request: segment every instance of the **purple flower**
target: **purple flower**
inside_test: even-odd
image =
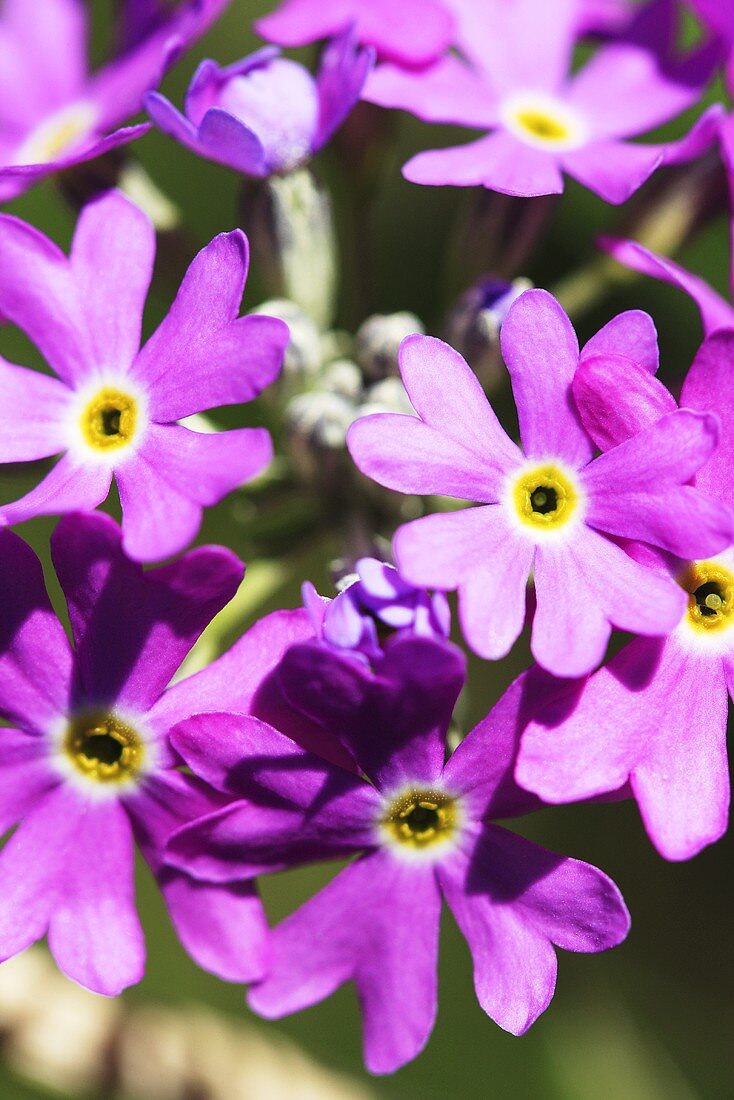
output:
[[[615,538],[636,539],[688,558],[718,552],[733,540],[732,518],[701,492],[686,484],[714,451],[719,433],[715,416],[679,410],[593,461],[593,446],[574,405],[570,386],[580,359],[576,335],[560,304],[544,290],[529,290],[513,304],[501,329],[501,348],[511,376],[524,452],[504,433],[474,375],[459,355],[438,339],[411,336],[402,344],[400,362],[403,381],[418,417],[382,413],[358,420],[349,431],[348,446],[359,469],[382,485],[404,493],[441,494],[480,503],[482,507],[425,516],[398,529],[394,544],[398,568],[411,583],[446,590],[458,588],[460,618],[467,641],[478,654],[495,660],[508,652],[524,625],[526,582],[533,573],[537,603],[530,646],[538,663],[558,676],[579,676],[591,671],[603,659],[612,626],[650,636],[672,631],[685,610],[685,593],[669,578],[646,568],[622,551]],[[614,354],[657,363],[656,333],[648,315],[634,312],[616,317],[584,347],[580,360]]]
[[[134,46],[92,75],[88,69],[87,46],[89,19],[83,0],[4,0],[0,22],[0,201],[8,201],[49,174],[96,157],[147,132],[149,124],[116,129],[142,108],[144,94],[158,84],[165,70],[190,43],[202,34],[230,0],[187,0],[146,35],[138,36]]]
[[[266,963],[267,931],[260,903],[250,882],[214,888],[162,864],[163,844],[176,826],[222,806],[226,799],[183,771],[167,739],[168,728],[208,701],[206,690],[188,680],[166,691],[166,686],[201,631],[234,594],[243,576],[243,565],[230,551],[215,547],[198,548],[171,565],[145,572],[123,554],[118,526],[107,516],[73,516],[61,520],[52,539],[52,557],[68,606],[74,650],[48,599],[38,558],[24,542],[7,530],[0,533],[0,716],[11,725],[0,736],[0,835],[17,826],[0,852],[0,960],[10,958],[44,936],[62,972],[98,993],[113,995],[142,978],[146,953],[134,897],[134,839],[155,875],[182,943],[201,966],[229,980],[246,981],[262,974]]]
[[[0,462],[20,462],[61,454],[60,460],[34,491],[0,510],[0,521],[11,525],[38,515],[93,509],[107,497],[114,474],[122,504],[124,546],[131,557],[143,561],[160,559],[183,549],[196,535],[204,508],[261,471],[271,459],[271,440],[265,428],[199,433],[177,422],[212,407],[251,400],[278,375],[289,335],[285,324],[264,316],[237,318],[248,266],[248,242],[240,230],[218,236],[194,258],[167,317],[139,352],[142,316],[155,255],[155,234],[148,218],[119,193],[113,192],[87,206],[79,218],[69,258],[38,231],[14,217],[0,215],[0,313],[23,330],[36,345],[58,377],[54,378],[0,360]]]
[[[432,594],[407,582],[393,566],[372,558],[363,558],[356,563],[354,576],[347,578],[345,585],[333,601],[320,597],[313,585],[307,582],[303,587],[304,604],[309,613],[316,635],[338,651],[346,651],[360,655],[370,664],[381,661],[385,645],[407,635],[447,639],[450,631],[450,610],[444,593]]]
[[[665,144],[638,144],[625,140],[666,122],[697,102],[713,70],[717,51],[709,45],[682,59],[668,60],[668,47],[673,31],[674,7],[664,0],[641,12],[637,27],[622,40],[603,46],[578,73],[570,74],[571,52],[578,33],[578,14],[574,0],[488,0],[473,6],[466,38],[471,64],[449,54],[426,71],[411,73],[389,64],[378,67],[369,80],[363,97],[382,106],[404,109],[427,121],[456,124],[493,132],[467,145],[421,153],[404,166],[405,178],[420,184],[465,186],[482,185],[493,190],[523,197],[563,192],[563,171],[611,203],[625,202],[660,165],[681,162],[697,155],[714,140],[723,109],[714,105],[683,139]]]
[[[273,931],[273,963],[266,979],[250,991],[250,1007],[267,1018],[277,1018],[320,1002],[346,981],[354,981],[363,1014],[366,1065],[374,1073],[390,1073],[419,1054],[431,1033],[437,1008],[437,955],[442,897],[447,901],[472,951],[476,992],[482,1007],[505,1031],[524,1033],[553,998],[557,963],[554,947],[592,953],[618,945],[628,932],[629,918],[618,889],[603,873],[588,864],[556,855],[491,822],[534,810],[540,803],[513,784],[512,773],[521,691],[509,692],[498,707],[471,732],[444,767],[445,730],[463,679],[462,654],[428,639],[402,638],[390,652],[403,666],[402,688],[375,705],[370,671],[323,649],[295,646],[283,659],[283,681],[293,702],[336,733],[355,756],[357,774],[340,770],[303,751],[274,728],[253,719],[204,714],[181,723],[172,734],[175,745],[193,771],[238,800],[174,835],[167,857],[206,883],[222,884],[316,860],[360,856]]]
[[[380,57],[408,67],[424,65],[438,58],[453,43],[454,23],[449,3],[438,0],[347,0],[284,0],[277,10],[255,22],[255,30],[264,38],[281,46],[296,47],[340,34],[353,26],[360,42],[375,48]]]
[[[146,106],[155,125],[194,152],[250,176],[260,177],[289,172],[306,162],[327,143],[357,102],[374,59],[371,49],[357,50],[353,35],[349,31],[326,49],[316,80],[301,64],[280,57],[278,49],[267,47],[225,69],[209,59],[201,63],[187,92],[184,117],[164,96],[154,92],[146,96]]]
[[[688,859],[726,832],[729,806],[729,774],[726,749],[727,693],[734,693],[734,547],[706,560],[669,562],[687,596],[687,610],[678,628],[665,639],[635,639],[620,651],[606,667],[574,688],[560,711],[552,706],[530,723],[522,739],[517,774],[519,783],[551,802],[575,801],[616,789],[629,782],[651,840],[662,855],[671,860]],[[575,392],[585,420],[602,447],[613,446],[644,425],[653,425],[677,406],[673,398],[652,373],[624,359],[588,363],[579,370]],[[682,389],[681,406],[718,413],[722,427],[719,448],[696,476],[696,484],[718,502],[722,514],[729,514],[734,496],[734,409],[731,378],[734,332],[717,332],[701,346]]]
[[[734,89],[734,7],[729,0],[689,0],[690,5],[704,24],[713,34],[720,45],[725,62],[725,70],[727,85],[730,92]]]

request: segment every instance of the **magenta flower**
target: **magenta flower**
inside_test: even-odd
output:
[[[284,47],[296,47],[338,35],[354,26],[359,41],[376,49],[380,57],[408,67],[424,65],[438,58],[453,43],[454,23],[449,3],[438,0],[402,0],[398,3],[387,0],[283,0],[278,9],[254,23],[255,30],[265,39]]]
[[[301,64],[280,57],[277,49],[268,47],[231,66],[222,69],[212,60],[203,61],[195,74],[186,96],[185,117],[161,94],[152,91],[146,98],[146,107],[158,127],[194,152],[250,176],[260,177],[289,172],[306,162],[327,143],[357,102],[374,59],[371,49],[357,50],[353,36],[349,32],[333,42],[325,52],[316,80]]]
[[[450,631],[450,610],[445,595],[440,592],[433,594],[409,584],[393,566],[372,558],[363,558],[356,563],[354,576],[347,579],[343,588],[333,600],[323,599],[308,581],[303,587],[303,597],[317,637],[338,652],[350,652],[361,657],[369,664],[379,663],[384,656],[385,648],[406,635],[447,639]]]
[[[3,106],[0,121],[0,202],[11,199],[45,176],[96,157],[147,132],[149,124],[117,128],[142,108],[144,94],[158,84],[165,70],[188,45],[202,34],[230,0],[187,0],[127,50],[93,75],[88,70],[87,45],[89,18],[83,0],[4,0],[0,22],[0,100]]]
[[[726,749],[727,693],[734,693],[734,548],[707,560],[670,562],[687,597],[687,611],[678,627],[666,639],[634,639],[600,671],[572,689],[561,710],[552,706],[530,723],[522,739],[517,771],[518,782],[550,802],[574,801],[617,789],[629,781],[651,840],[662,855],[671,860],[688,859],[726,832],[729,806],[729,774]],[[586,422],[602,446],[614,445],[644,424],[654,424],[676,407],[673,397],[653,375],[626,360],[591,363],[580,370],[575,391]],[[713,410],[720,418],[722,432],[718,450],[696,476],[696,485],[717,501],[722,514],[730,514],[734,490],[734,446],[731,371],[734,335],[731,331],[711,335],[699,350],[683,387],[680,404],[693,410]]]
[[[564,171],[610,203],[624,203],[659,166],[686,160],[697,155],[714,140],[723,109],[716,105],[706,112],[683,140],[662,144],[638,144],[627,140],[665,122],[698,101],[716,62],[716,49],[709,45],[680,60],[668,60],[667,48],[673,33],[674,8],[666,0],[641,14],[638,27],[622,40],[603,46],[578,73],[570,74],[572,48],[579,32],[577,8],[573,0],[550,4],[540,0],[486,0],[471,11],[471,65],[450,54],[425,71],[412,74],[392,65],[379,65],[369,80],[363,97],[382,106],[404,109],[429,122],[451,123],[493,132],[464,146],[419,153],[403,167],[404,176],[417,184],[466,186],[481,185],[496,191],[524,197],[562,192]],[[653,30],[655,49],[648,41]]]
[[[120,193],[113,192],[87,206],[79,219],[69,258],[35,229],[12,216],[0,215],[0,314],[20,327],[37,346],[58,377],[52,378],[0,360],[0,381],[4,398],[0,410],[0,462],[19,462],[63,454],[38,487],[19,500],[0,509],[0,522],[14,524],[38,515],[93,509],[106,498],[114,475],[121,496],[124,549],[136,560],[157,560],[182,550],[197,534],[203,509],[261,471],[271,459],[271,440],[265,428],[200,433],[177,422],[211,407],[250,401],[279,374],[289,330],[281,321],[262,316],[237,318],[248,266],[248,242],[240,230],[218,236],[194,258],[169,314],[139,352],[142,316],[155,254],[155,233],[148,219]]]
[[[673,629],[685,610],[685,595],[671,579],[645,568],[622,550],[615,538],[636,539],[688,558],[718,552],[733,540],[732,517],[687,482],[713,453],[719,433],[715,416],[682,410],[674,412],[605,455],[592,460],[593,446],[574,406],[570,388],[580,357],[575,332],[558,302],[544,290],[526,291],[511,307],[501,331],[501,347],[511,377],[519,418],[523,451],[504,433],[474,374],[460,356],[441,341],[421,336],[408,337],[401,347],[400,366],[404,384],[418,417],[378,413],[355,422],[347,442],[359,470],[388,488],[404,493],[441,494],[480,503],[482,507],[426,516],[399,528],[393,545],[399,570],[413,584],[445,590],[458,588],[460,617],[466,640],[480,656],[495,659],[507,654],[524,625],[527,580],[532,571],[537,601],[530,646],[538,663],[558,676],[581,676],[602,661],[612,626],[640,634],[661,635]],[[630,313],[616,318],[584,347],[581,359],[617,354],[637,360],[658,361],[654,328],[646,314]]]
[[[704,24],[713,34],[720,45],[725,65],[725,71],[727,86],[730,92],[734,89],[734,7],[729,0],[689,0],[689,3]]]
[[[171,565],[145,572],[123,554],[118,526],[108,516],[74,516],[61,520],[52,539],[52,558],[69,607],[74,650],[46,595],[40,563],[29,547],[13,533],[0,531],[0,716],[14,728],[3,728],[0,738],[0,834],[17,827],[0,852],[0,959],[8,959],[45,935],[62,972],[96,992],[113,996],[142,977],[145,963],[144,939],[134,904],[134,839],[154,873],[182,943],[200,965],[228,980],[245,981],[262,975],[266,963],[267,931],[260,903],[250,882],[214,888],[163,865],[162,849],[173,828],[224,805],[223,797],[183,771],[167,740],[168,728],[207,701],[206,690],[188,680],[167,691],[165,687],[201,631],[236,592],[244,566],[230,551],[215,547],[198,548]]]
[[[273,958],[268,977],[249,992],[250,1007],[267,1018],[278,1018],[321,1001],[347,980],[355,983],[364,1019],[365,1062],[372,1073],[390,1073],[418,1055],[430,1036],[437,1008],[437,964],[440,914],[444,897],[472,950],[476,993],[482,1007],[505,1031],[523,1034],[548,1005],[554,993],[557,963],[554,945],[576,952],[598,952],[619,944],[628,932],[629,916],[616,886],[596,867],[551,853],[491,822],[535,810],[539,803],[516,786],[511,777],[521,693],[513,692],[466,738],[444,767],[445,731],[464,676],[462,655],[428,639],[403,638],[391,652],[402,656],[404,687],[378,709],[364,705],[373,692],[373,677],[362,665],[346,663],[328,650],[297,646],[284,656],[283,675],[291,700],[336,733],[355,756],[357,774],[338,769],[303,751],[278,731],[255,719],[202,714],[180,724],[173,733],[174,744],[195,773],[240,800],[181,830],[171,839],[168,858],[206,883],[221,884],[317,860],[358,856],[324,889],[273,930]]]

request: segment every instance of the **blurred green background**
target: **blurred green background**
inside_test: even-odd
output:
[[[499,1097],[553,1100],[712,1100],[734,1096],[734,937],[732,933],[734,852],[731,835],[686,865],[665,864],[648,843],[633,804],[554,808],[515,825],[549,848],[597,863],[619,883],[633,916],[633,930],[624,946],[598,958],[560,953],[558,990],[551,1008],[522,1040],[505,1034],[483,1015],[474,998],[469,953],[448,914],[444,920],[438,1022],[428,1048],[416,1062],[390,1078],[369,1082],[376,1096],[416,1100]],[[460,137],[401,116],[395,143],[384,155],[379,190],[368,235],[375,255],[368,293],[372,310],[415,310],[431,332],[438,332],[454,292],[477,274],[451,262],[453,233],[476,197],[451,189],[418,188],[403,181],[398,167],[411,152]],[[252,613],[299,603],[299,583],[308,576],[325,593],[330,591],[329,562],[342,552],[339,527],[305,488],[290,488],[274,504],[230,499],[208,514],[201,540],[224,542],[250,561],[274,546],[285,565],[273,582],[264,569],[253,573]],[[238,180],[229,171],[198,159],[155,131],[133,148],[152,178],[183,210],[187,236],[159,267],[149,309],[148,330],[161,315],[188,258],[216,233],[236,226]],[[146,869],[140,869],[140,905],[148,938],[149,969],[142,984],[124,995],[125,1003],[205,1004],[236,1020],[247,1014],[241,988],[226,985],[198,970],[178,945]],[[673,386],[680,383],[702,335],[693,304],[672,288],[641,280],[615,282],[576,320],[582,339],[623,308],[643,308],[651,313],[659,330],[664,378]],[[522,274],[551,289],[595,260],[594,238],[600,231],[621,232],[630,211],[612,209],[572,184],[553,209],[546,236],[523,264]],[[290,1037],[317,1060],[368,1083],[361,1064],[359,1013],[349,986],[323,1004],[285,1021],[255,1026]],[[262,0],[235,0],[223,18],[166,78],[164,89],[178,105],[199,58],[210,56],[227,64],[256,47],[250,21],[270,7]],[[344,253],[340,323],[360,321],[351,287],[360,257],[349,219],[348,168],[332,148],[318,162],[334,193]],[[708,224],[678,252],[678,258],[727,294],[729,251],[726,213],[709,202]],[[466,728],[483,715],[529,658],[524,644],[499,666],[473,660],[461,718]],[[13,204],[12,210],[67,246],[76,215],[50,181]],[[271,877],[261,885],[269,913],[277,921],[331,876],[330,867]],[[37,471],[0,468],[0,499],[14,498],[35,482]],[[48,1095],[0,1065],[1,1100]],[[2,332],[0,351],[19,362],[39,362],[21,338]],[[111,21],[109,4],[93,2],[97,55],[101,57]],[[278,404],[263,399],[245,413],[250,422],[269,421],[277,430]],[[38,521],[21,530],[44,557],[52,521]],[[632,210],[655,209],[659,192],[655,182],[646,186]],[[255,270],[246,292],[245,307],[257,305],[262,294]],[[509,414],[505,392],[497,405]],[[588,291],[588,274],[578,284]]]

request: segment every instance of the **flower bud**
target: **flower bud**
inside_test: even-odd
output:
[[[424,328],[419,318],[410,312],[400,312],[388,315],[373,315],[362,324],[356,335],[356,358],[367,380],[374,382],[398,373],[398,350],[402,341],[406,336],[416,333],[424,333]]]

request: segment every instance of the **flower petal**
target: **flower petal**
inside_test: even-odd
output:
[[[71,391],[55,378],[14,365],[0,358],[0,391],[2,395],[0,406],[0,462],[30,461],[55,455],[66,449],[68,442],[65,420],[72,397]]]
[[[317,151],[325,145],[351,112],[358,100],[374,62],[374,51],[370,49],[358,50],[355,31],[351,28],[341,36],[328,45],[322,56],[317,79],[317,89],[319,105],[318,127],[312,142],[313,152]]]
[[[707,335],[721,328],[734,328],[734,307],[726,301],[701,278],[690,273],[668,258],[658,256],[635,241],[601,237],[598,242],[601,248],[625,266],[668,283],[681,289],[693,299],[700,311],[704,328]]]
[[[557,157],[522,142],[503,129],[465,145],[422,152],[413,157],[403,168],[404,177],[414,183],[438,186],[472,186],[483,185],[489,189],[513,196],[528,197],[563,193],[564,183]]]
[[[265,317],[238,317],[247,272],[249,251],[246,236],[238,230],[217,237],[199,253],[190,266],[169,313],[145,345],[130,372],[148,391],[150,416],[160,422],[173,420],[220,405],[250,401],[278,376],[289,337],[287,326],[277,319]]]
[[[404,110],[427,122],[457,124],[486,130],[496,125],[498,120],[498,97],[484,78],[457,56],[448,53],[427,69],[409,70],[399,65],[381,64],[369,75],[363,98],[382,107]]]
[[[354,980],[364,1018],[365,1064],[371,1073],[390,1073],[418,1055],[428,1039],[436,1014],[438,937],[441,900],[433,869],[400,862],[381,852],[357,861],[341,872],[332,882],[273,931],[273,961],[270,977],[250,990],[249,1002],[254,1011],[267,1018],[278,1018],[322,1001],[344,982]]]
[[[617,205],[626,202],[647,180],[664,161],[664,153],[659,146],[648,145],[609,139],[598,141],[562,154],[563,168],[567,173],[607,202]]]
[[[48,936],[49,948],[59,967],[66,976],[97,993],[113,997],[142,979],[145,967],[145,942],[135,905],[134,854],[131,829],[123,808],[117,801],[87,802],[80,811],[70,842],[57,866],[58,882],[56,896],[50,914]]]
[[[43,733],[67,710],[72,667],[72,653],[64,630],[53,610],[46,591],[41,564],[32,549],[12,533],[0,530],[0,605],[2,612],[0,619],[0,714],[34,732]]]
[[[631,438],[677,408],[676,401],[665,386],[643,365],[620,355],[604,353],[583,357],[573,381],[573,396],[585,428],[600,450],[607,451]]]
[[[712,497],[724,503],[730,508],[732,504],[731,484],[734,473],[734,408],[732,404],[731,365],[734,352],[734,335],[730,332],[718,332],[706,339],[697,352],[681,390],[681,405],[701,412],[710,410],[717,415],[719,423],[719,438],[718,447],[696,475],[696,485]]]
[[[586,463],[592,454],[592,445],[582,425],[571,394],[571,384],[579,362],[578,342],[571,322],[559,303],[545,290],[529,290],[522,294],[512,305],[502,326],[501,339],[502,353],[511,377],[524,451],[529,458],[559,458],[575,466]]]
[[[651,374],[656,374],[659,366],[659,352],[656,328],[650,315],[640,310],[628,310],[614,317],[588,341],[581,351],[581,363],[585,362],[588,358],[608,355],[624,357]]]
[[[59,776],[52,771],[48,761],[48,751],[44,738],[21,730],[3,728],[0,734],[0,837],[21,820],[59,781]]]
[[[87,204],[81,212],[74,235],[71,253],[71,268],[93,339],[98,365],[126,372],[139,350],[143,311],[153,270],[156,243],[155,230],[148,217],[120,192],[112,191]]]
[[[201,547],[169,565],[145,572],[124,554],[119,527],[108,517],[99,515],[72,516],[60,522],[52,538],[52,557],[66,597],[77,648],[75,693],[79,700],[96,704],[116,702],[143,713],[160,695],[205,626],[233,596],[243,576],[243,566],[233,553],[220,547]]]
[[[0,508],[0,523],[12,525],[42,515],[51,515],[79,511],[93,511],[108,495],[112,479],[112,469],[103,463],[83,463],[68,453],[63,455],[38,486],[14,502]]]

